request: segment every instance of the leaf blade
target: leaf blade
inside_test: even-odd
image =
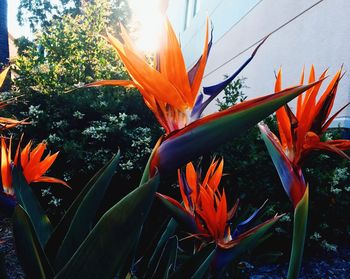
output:
[[[155,193],[159,183],[159,176],[157,175],[147,183],[137,188],[126,196],[109,210],[102,217],[69,261],[54,279],[84,278],[97,279],[114,278],[118,271],[123,265],[125,261],[134,249],[134,245],[137,241],[143,224],[147,216],[154,199]]]
[[[17,205],[14,211],[13,222],[13,227],[16,246],[17,254],[21,262],[27,277],[32,278],[44,279],[53,277],[53,271],[50,265],[48,260],[45,255],[37,237],[35,233],[34,228],[26,211],[19,205]]]
[[[120,151],[115,157],[114,156],[111,162],[97,179],[81,201],[75,213],[67,232],[59,249],[55,261],[55,268],[58,270],[62,268],[68,261],[85,238],[90,233],[90,229],[93,225],[93,221],[101,202],[114,174],[118,164],[120,156]]]

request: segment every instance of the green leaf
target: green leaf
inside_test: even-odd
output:
[[[206,273],[213,258],[215,253],[215,247],[216,247],[215,243],[210,243],[198,252],[192,256],[184,263],[177,269],[175,273],[171,274],[170,279],[182,278],[203,278],[203,276],[199,276]]]
[[[113,279],[133,251],[134,247],[138,240],[142,226],[147,216],[153,201],[159,182],[159,176],[157,175],[147,183],[137,188],[126,196],[103,215],[99,221],[69,261],[54,279],[73,279],[77,278],[92,279]]]
[[[307,186],[303,197],[297,205],[294,212],[293,237],[291,255],[289,265],[287,279],[298,279],[302,262],[304,246],[306,232],[307,226],[308,213],[309,197],[309,191]]]
[[[156,278],[154,279],[160,278],[167,279],[172,272],[174,272],[176,265],[177,254],[178,244],[178,240],[177,236],[173,236],[168,239],[168,240],[162,251],[160,258],[152,277],[150,278]]]
[[[107,168],[111,166],[115,158],[115,156],[111,158],[112,159],[98,171],[83,188],[68,209],[52,233],[45,247],[45,251],[49,259],[53,261],[60,246],[66,234],[74,216],[79,206],[89,191],[94,186],[96,182],[103,174]]]
[[[27,213],[33,225],[35,231],[37,235],[41,247],[45,247],[45,245],[49,238],[52,232],[52,227],[49,218],[48,218],[31,188],[27,183],[27,182],[21,171],[15,167],[14,167],[12,172],[13,184],[17,201],[23,208]]]
[[[177,227],[177,223],[172,217],[168,223],[166,228],[160,238],[150,259],[148,263],[146,276],[147,275],[148,275],[154,270],[155,270],[157,263],[158,263],[161,256],[162,251],[167,242],[168,242],[169,238],[173,236]]]
[[[196,224],[193,216],[186,211],[185,209],[180,203],[173,199],[167,196],[157,193],[157,197],[160,201],[161,203],[170,214],[178,223],[184,225],[188,231],[189,230],[192,233],[196,233],[198,232]]]
[[[200,279],[204,278],[204,277],[208,270],[213,259],[215,255],[215,251],[212,251],[210,254],[203,262],[196,271],[191,278],[194,279]]]
[[[14,235],[17,253],[27,277],[30,278],[40,279],[53,278],[53,271],[50,265],[40,244],[29,217],[25,210],[20,206],[22,205],[17,205],[14,212],[13,221],[13,225]]]
[[[118,152],[94,183],[85,193],[75,213],[68,230],[58,251],[55,261],[55,266],[56,270],[60,270],[68,261],[89,233],[94,224],[95,217],[101,202],[115,172],[119,162],[120,152]]]

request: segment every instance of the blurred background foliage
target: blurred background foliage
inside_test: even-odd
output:
[[[25,20],[23,15],[29,14],[27,20],[31,21],[33,30],[37,31],[35,39],[31,41],[24,38],[17,40],[19,55],[15,62],[16,74],[12,91],[1,96],[5,97],[9,95],[21,96],[16,104],[5,108],[5,114],[28,117],[34,124],[9,131],[18,139],[24,131],[26,140],[33,139],[37,142],[46,139],[52,152],[60,151],[59,158],[56,162],[52,171],[52,176],[63,178],[70,184],[73,190],[69,191],[60,187],[43,185],[35,188],[54,219],[58,217],[89,178],[120,148],[122,156],[119,171],[114,179],[115,188],[106,196],[110,203],[118,200],[136,186],[152,147],[162,132],[150,111],[145,106],[138,92],[121,88],[82,89],[70,92],[66,92],[82,84],[101,79],[127,79],[127,74],[115,53],[100,35],[108,31],[115,33],[119,32],[116,22],[124,22],[129,12],[125,1],[75,1],[61,0],[62,11],[45,3],[50,1],[35,0],[36,5],[30,5],[32,1],[22,0],[19,20]],[[259,250],[267,249],[270,256],[260,257],[260,259],[276,259],[282,251],[287,256],[290,248],[290,238],[292,230],[292,209],[257,128],[254,127],[247,133],[216,150],[216,154],[225,158],[225,175],[222,184],[232,205],[236,198],[241,198],[241,212],[247,214],[268,199],[269,215],[285,212],[287,213],[274,228],[274,235],[265,241]],[[348,243],[350,231],[348,209],[350,202],[349,163],[332,155],[312,154],[304,166],[306,177],[310,184],[310,220],[306,254],[315,251],[336,252],[339,245]],[[245,79],[241,78],[226,88],[222,98],[217,103],[221,110],[246,99],[244,92]],[[163,221],[165,216],[156,203],[151,213],[149,223],[144,229],[154,236],[153,226]],[[160,190],[175,197],[179,195],[174,178],[164,182]],[[338,128],[327,132],[327,137],[337,138],[342,133]],[[271,117],[265,121],[276,132],[275,118]],[[212,157],[208,155],[202,159],[207,163]],[[50,11],[50,18],[42,9]]]
[[[60,209],[65,208],[91,176],[117,152],[119,147],[122,151],[119,179],[130,185],[136,185],[153,146],[161,131],[151,112],[146,108],[140,95],[136,90],[128,90],[116,87],[83,89],[67,92],[83,84],[102,79],[128,79],[127,75],[116,53],[100,34],[117,32],[111,22],[111,11],[119,8],[112,5],[115,1],[102,0],[88,3],[84,1],[78,12],[67,12],[53,18],[45,27],[40,29],[33,42],[21,37],[17,42],[19,49],[19,55],[14,64],[16,75],[12,91],[2,97],[10,95],[21,96],[16,104],[6,108],[5,114],[30,119],[33,124],[9,131],[18,139],[25,132],[25,140],[32,139],[37,142],[44,140],[48,142],[51,152],[61,151],[59,156],[53,167],[56,176],[64,179],[73,187],[73,192],[54,186],[48,191],[43,191],[44,201],[50,203],[49,208],[54,215],[60,215]],[[123,7],[120,12],[120,21],[124,20],[125,12]],[[123,187],[125,192],[131,191],[129,187]]]

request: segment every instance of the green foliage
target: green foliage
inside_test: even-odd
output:
[[[20,47],[19,56],[15,63],[18,76],[15,81],[14,92],[9,93],[7,97],[22,95],[20,101],[15,105],[6,107],[2,115],[16,115],[20,118],[29,118],[32,124],[9,131],[17,138],[24,131],[26,139],[32,139],[37,142],[46,140],[51,150],[59,150],[60,154],[52,171],[56,177],[63,177],[77,193],[93,174],[110,159],[110,153],[116,153],[119,148],[124,151],[119,163],[122,170],[121,178],[130,188],[138,179],[152,149],[153,144],[159,136],[161,132],[151,112],[146,108],[140,95],[136,90],[127,90],[123,88],[83,89],[67,93],[67,91],[79,85],[102,79],[124,79],[128,78],[115,52],[100,34],[104,34],[107,30],[113,32],[110,28],[110,4],[107,0],[94,3],[85,3],[77,15],[67,13],[56,19],[31,42],[23,38],[17,41]],[[59,215],[59,210],[70,200],[63,196],[67,191],[63,193],[55,187],[42,193],[44,202],[50,203],[50,214]],[[117,19],[123,20],[125,14],[121,14]],[[69,198],[76,193],[69,192]]]
[[[21,172],[15,167],[12,173],[14,190],[15,190],[17,202],[23,207],[23,210],[27,211],[32,223],[39,242],[42,248],[44,247],[46,243],[52,232],[52,228],[51,223],[45,212],[40,205],[34,194],[27,183],[25,178]]]
[[[82,191],[84,197],[77,208],[68,230],[62,242],[56,257],[55,266],[63,267],[64,265],[80,245],[88,234],[93,224],[102,200],[115,172],[119,161],[120,154],[118,153],[108,164],[101,174],[91,186],[88,184],[88,189]],[[80,200],[79,196],[77,200]]]
[[[21,0],[20,3],[17,15],[17,19],[19,23],[29,22],[32,32],[47,28],[52,25],[52,19],[60,20],[62,16],[69,15],[74,16],[82,12],[81,7],[87,3],[98,4],[102,2],[108,2],[110,5],[110,19],[125,21],[129,14],[128,3],[124,0],[95,0],[91,1],[81,0],[59,0],[55,1],[49,0]]]
[[[37,235],[35,226],[33,226],[32,221],[34,216],[29,216],[26,211],[19,205],[17,205],[14,212],[13,220],[14,234],[17,251],[17,253],[21,262],[25,272],[28,278],[37,278],[39,279],[52,278],[53,272],[52,268],[39,242],[38,235]]]
[[[216,99],[217,105],[220,111],[228,109],[231,106],[239,102],[244,102],[247,98],[247,96],[243,93],[243,89],[248,87],[245,84],[245,82],[246,78],[244,78],[238,77],[238,78],[228,85],[226,87],[224,90],[224,95],[221,99]],[[227,78],[227,76],[224,77]]]
[[[143,224],[148,216],[159,182],[159,176],[155,175],[151,180],[137,188],[111,207],[97,222],[90,222],[94,214],[89,210],[82,212],[81,208],[96,208],[96,203],[91,194],[99,195],[94,191],[99,190],[104,194],[104,189],[108,187],[115,170],[119,156],[116,156],[97,174],[92,183],[88,184],[73,203],[73,207],[67,212],[68,217],[64,216],[62,220],[68,220],[67,224],[62,231],[66,238],[71,236],[71,226],[81,221],[70,217],[75,216],[90,220],[87,233],[81,234],[80,245],[73,247],[74,251],[64,257],[65,263],[61,266],[52,267],[54,263],[44,251],[46,245],[40,244],[41,217],[28,206],[28,211],[20,205],[16,207],[14,215],[14,231],[18,253],[26,274],[31,278],[113,278],[121,269],[129,256],[131,256],[138,241]],[[31,188],[20,179],[14,179],[14,186],[16,197],[26,191],[27,199],[26,203],[38,204]],[[21,171],[15,170],[15,177],[23,177]],[[176,257],[176,249],[171,257],[173,263]],[[80,230],[76,226],[74,230]],[[84,214],[89,215],[88,219]],[[58,251],[53,251],[54,255]],[[59,231],[56,227],[55,232]],[[61,256],[58,252],[57,257]]]
[[[16,85],[21,92],[28,94],[33,89],[45,94],[61,94],[77,85],[86,83],[102,79],[125,78],[126,76],[122,70],[121,62],[116,58],[115,53],[101,36],[107,30],[111,31],[109,18],[110,12],[110,5],[105,1],[99,1],[95,4],[87,4],[83,5],[81,13],[74,15],[68,14],[64,15],[58,19],[52,20],[50,26],[41,32],[35,40],[34,44],[30,44],[25,48],[22,41],[22,54],[17,58],[16,63],[18,70],[19,77],[16,81]]]

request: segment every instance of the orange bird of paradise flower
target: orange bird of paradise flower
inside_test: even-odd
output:
[[[34,182],[38,182],[57,183],[62,184],[69,187],[65,181],[56,178],[45,176],[44,175],[54,162],[58,155],[58,151],[54,154],[48,154],[43,160],[42,157],[46,148],[46,143],[43,142],[38,144],[33,150],[32,148],[33,144],[32,144],[31,140],[24,148],[20,153],[20,143],[16,150],[15,156],[13,160],[11,154],[12,138],[9,142],[9,146],[8,147],[4,138],[1,138],[1,169],[2,187],[5,194],[9,195],[13,195],[14,191],[12,185],[12,176],[11,174],[13,166],[18,166],[19,162],[22,168],[23,174],[28,184]]]
[[[229,211],[228,208],[225,191],[220,191],[219,187],[223,171],[224,164],[223,159],[220,160],[213,160],[208,169],[203,179],[201,177],[201,170],[195,168],[191,162],[186,165],[185,172],[178,170],[178,181],[183,202],[183,206],[179,202],[172,198],[158,193],[157,195],[165,206],[174,214],[174,218],[178,220],[180,223],[184,223],[194,236],[209,241],[215,241],[220,251],[217,254],[216,263],[221,265],[230,261],[230,251],[238,245],[245,239],[254,234],[262,229],[267,229],[282,216],[276,216],[260,224],[256,225],[257,220],[261,215],[264,204],[248,218],[234,227],[232,225],[232,221],[237,211],[239,202],[238,200]]]
[[[301,172],[302,162],[311,151],[316,150],[321,150],[335,153],[347,159],[350,159],[348,155],[342,151],[350,149],[350,140],[333,140],[321,141],[321,137],[329,127],[331,123],[339,113],[347,107],[349,103],[346,104],[331,116],[330,116],[336,95],[339,82],[342,76],[342,72],[340,69],[335,75],[317,101],[323,79],[328,71],[324,71],[319,78],[320,83],[298,96],[297,103],[296,114],[295,115],[287,104],[276,111],[276,115],[280,140],[264,125],[260,125],[260,129],[264,137],[266,143],[275,149],[273,158],[276,165],[284,166],[279,172],[283,184],[288,195],[292,201],[295,207],[303,196],[306,188],[304,179]],[[280,69],[277,75],[275,86],[275,92],[280,91],[282,86],[282,73]],[[315,82],[315,69],[312,65],[309,76],[309,82]],[[284,176],[289,176],[298,177],[292,184],[290,179]],[[301,85],[304,81],[304,70],[299,81]],[[281,160],[285,162],[282,165]],[[278,157],[279,163],[276,162]],[[285,169],[289,170],[286,173]]]
[[[131,80],[102,80],[85,85],[85,87],[110,86],[136,87],[142,95],[145,103],[150,109],[165,130],[166,134],[154,155],[150,167],[150,174],[154,173],[156,167],[162,173],[167,173],[178,168],[209,149],[214,147],[260,121],[284,104],[314,85],[300,86],[282,91],[278,94],[272,94],[244,102],[221,112],[202,117],[202,113],[208,105],[250,62],[254,57],[259,47],[263,44],[264,40],[260,43],[243,65],[225,80],[213,86],[201,87],[205,68],[212,43],[212,35],[209,41],[209,24],[207,19],[206,24],[205,39],[202,54],[193,67],[187,71],[180,46],[169,20],[165,17],[163,27],[163,35],[160,48],[151,60],[144,54],[137,50],[124,27],[121,25],[121,33],[122,41],[107,33],[106,39],[114,48],[128,71]]]
[[[342,76],[342,71],[340,68],[319,98],[317,99],[322,83],[327,71],[324,71],[319,78],[319,83],[305,92],[298,97],[297,102],[296,115],[287,105],[277,110],[276,115],[280,139],[275,136],[265,124],[259,124],[263,139],[266,145],[278,173],[283,186],[294,207],[294,215],[293,242],[287,279],[291,279],[298,278],[301,266],[303,253],[307,222],[309,197],[308,194],[308,187],[302,172],[302,163],[306,156],[313,150],[318,150],[332,152],[339,155],[344,158],[350,159],[348,155],[342,151],[350,149],[350,140],[333,140],[321,141],[321,136],[323,135],[337,115],[350,104],[346,104],[331,116],[330,116],[336,95],[339,82]],[[281,70],[278,73],[275,85],[275,92],[281,90],[282,84],[282,75]],[[316,78],[313,65],[310,71],[309,82],[314,82]],[[304,69],[301,76],[300,84],[304,83]]]

